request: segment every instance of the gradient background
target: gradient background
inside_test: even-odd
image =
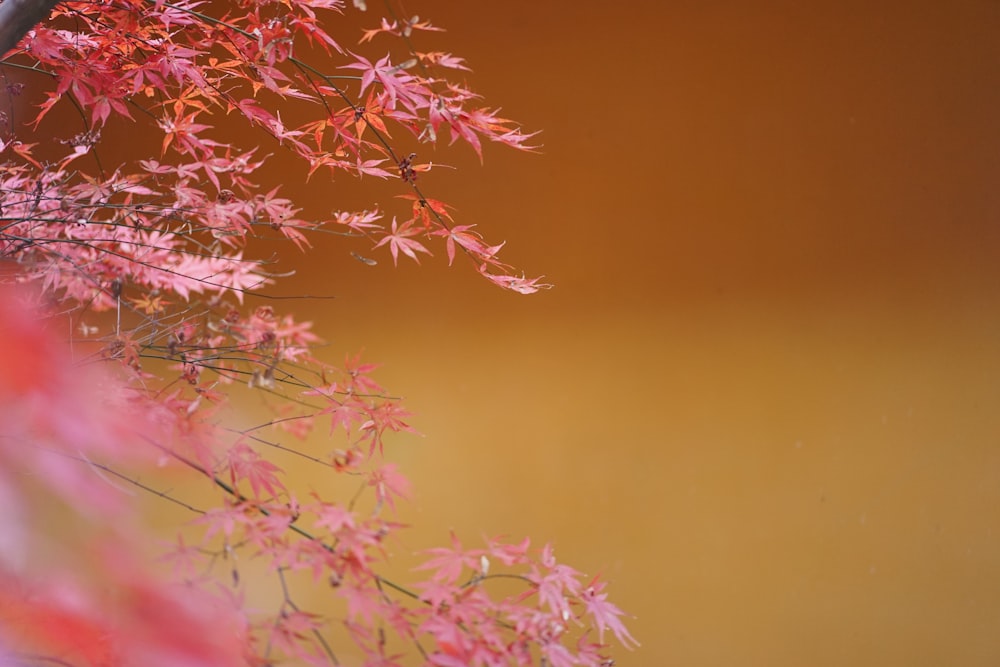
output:
[[[488,145],[482,169],[469,149],[418,155],[461,167],[433,171],[420,181],[427,194],[456,205],[459,224],[477,223],[491,241],[507,239],[506,259],[557,284],[550,292],[524,298],[494,289],[461,260],[449,270],[442,251],[419,267],[365,266],[349,258],[344,244],[332,244],[283,288],[289,293],[322,285],[339,298],[311,311],[334,356],[365,347],[367,358],[385,363],[377,378],[405,397],[425,438],[399,437],[390,455],[411,476],[417,492],[400,552],[444,541],[450,527],[472,543],[482,533],[554,541],[561,560],[612,579],[612,598],[637,618],[630,626],[643,648],[616,654],[619,667],[666,665],[996,665],[1000,659],[1000,228],[1000,3],[983,0],[946,3],[540,2],[409,2],[406,10],[448,28],[448,34],[416,36],[417,50],[440,48],[468,58],[473,87],[530,129],[542,129],[543,154],[532,157]],[[357,182],[344,178],[327,193],[334,208],[358,195]],[[394,184],[373,184],[376,197],[394,213]]]
[[[456,205],[458,224],[477,224],[491,242],[507,239],[504,257],[531,275],[545,274],[557,288],[528,298],[504,292],[481,280],[464,259],[447,268],[443,248],[421,266],[361,265],[347,253],[374,254],[360,241],[325,243],[312,254],[278,290],[285,294],[335,294],[338,299],[291,303],[328,341],[331,361],[365,347],[367,359],[385,364],[376,377],[406,400],[424,437],[394,436],[389,454],[415,482],[415,499],[402,518],[413,525],[393,546],[400,556],[444,542],[450,528],[472,544],[482,534],[552,541],[560,560],[610,579],[613,600],[638,617],[630,626],[643,648],[616,654],[619,667],[985,665],[1000,664],[1000,213],[1000,1],[787,3],[782,2],[459,2],[408,0],[406,9],[450,30],[414,38],[418,50],[446,49],[469,60],[472,86],[530,129],[542,129],[543,154],[526,155],[488,145],[483,168],[468,147],[417,156],[458,166],[422,176],[424,193]],[[342,178],[329,185],[285,183],[310,213],[382,203],[391,214],[406,215],[398,183]]]

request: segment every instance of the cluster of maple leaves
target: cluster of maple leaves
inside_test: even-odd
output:
[[[428,552],[417,581],[406,586],[383,576],[396,501],[408,495],[408,482],[383,454],[385,434],[410,430],[405,409],[371,377],[376,366],[351,356],[338,368],[314,356],[311,326],[268,306],[245,308],[244,297],[274,280],[263,263],[248,256],[254,243],[288,243],[307,251],[310,232],[320,229],[368,239],[377,248],[414,259],[441,241],[451,263],[461,251],[481,275],[503,288],[530,294],[546,285],[513,272],[471,225],[456,224],[444,203],[424,196],[416,180],[429,167],[394,152],[389,126],[427,143],[463,141],[481,155],[483,139],[527,150],[530,136],[477,102],[474,92],[433,72],[466,70],[460,57],[412,49],[413,31],[437,29],[425,20],[391,18],[361,35],[361,44],[391,36],[406,49],[399,65],[388,54],[374,62],[345,48],[325,30],[346,9],[339,0],[233,1],[108,0],[64,3],[0,62],[0,74],[18,73],[30,83],[7,84],[8,96],[42,90],[40,104],[27,124],[11,110],[0,115],[0,255],[5,283],[29,283],[35,292],[4,287],[0,299],[0,505],[11,508],[0,520],[0,664],[144,665],[359,664],[388,667],[416,661],[430,665],[605,665],[605,634],[634,645],[603,585],[556,561],[550,548],[490,539],[482,549],[453,544]],[[408,217],[385,224],[380,210],[334,213],[326,219],[309,219],[276,189],[263,191],[250,180],[263,164],[262,143],[300,157],[309,177],[373,176],[401,181]],[[148,534],[132,494],[137,492],[196,514],[164,555],[173,575],[164,577],[144,559]],[[370,504],[299,494],[270,455],[274,451],[302,457],[369,492]],[[112,168],[102,160],[101,135],[123,121],[147,124],[163,133],[159,151]],[[236,563],[240,554],[264,563],[285,593],[277,609],[251,609]],[[300,607],[286,582],[301,573],[344,603],[341,617],[324,617]],[[263,394],[274,418],[250,429],[231,426],[225,404],[238,389]],[[39,140],[46,118],[59,104],[76,109],[80,131],[60,142]],[[203,508],[170,489],[183,473],[204,480],[218,502]],[[48,535],[38,497],[57,505],[83,530]],[[309,435],[318,420],[342,446],[318,454],[288,443]],[[250,127],[248,146],[222,140],[215,126],[223,121]],[[335,625],[351,640],[346,648],[329,639]],[[281,114],[304,119],[289,128]],[[515,581],[515,593],[496,584]]]

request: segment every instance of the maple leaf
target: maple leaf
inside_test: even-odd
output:
[[[429,581],[422,581],[414,584],[414,588],[421,592],[419,596],[421,600],[427,603],[434,609],[440,608],[442,606],[451,606],[459,591],[453,583],[445,583],[439,580],[433,579]]]
[[[398,100],[402,103],[413,112],[419,105],[426,105],[426,96],[415,78],[406,72],[404,66],[392,66],[389,54],[373,64],[364,57],[351,53],[357,62],[340,67],[346,69],[356,69],[362,72],[360,94],[364,94],[365,90],[377,80],[383,87],[381,98],[383,106],[389,110],[394,109]]]
[[[477,234],[469,232],[476,225],[460,225],[445,229],[436,230],[433,234],[446,237],[446,249],[449,260],[449,266],[453,264],[457,245],[474,254],[483,254],[487,249],[481,238]]]
[[[517,564],[524,564],[529,561],[527,555],[530,544],[530,539],[526,537],[519,544],[508,544],[497,538],[491,539],[487,541],[489,555],[495,558],[505,565],[509,566]]]
[[[541,652],[544,657],[545,663],[554,667],[574,667],[580,664],[580,660],[566,647],[557,641],[542,642],[541,648]]]
[[[412,413],[402,408],[397,401],[389,400],[378,404],[371,412],[373,422],[376,429],[380,433],[386,430],[397,432],[402,431],[417,434],[417,431],[404,421],[404,418],[412,416]]]
[[[375,91],[373,90],[369,94],[366,104],[354,112],[356,120],[356,135],[360,138],[369,124],[382,135],[387,138],[391,138],[391,135],[380,115],[383,111],[382,105],[378,101]]]
[[[480,565],[480,558],[485,552],[480,549],[465,549],[453,531],[450,535],[452,547],[438,547],[427,550],[426,553],[433,556],[414,569],[419,570],[432,570],[431,580],[446,584],[456,584],[465,568],[475,571]]]
[[[385,33],[397,36],[409,37],[413,30],[436,31],[442,31],[442,29],[434,26],[429,21],[420,21],[419,17],[415,16],[410,19],[402,21],[396,20],[390,23],[387,19],[382,17],[380,28],[365,30],[359,44],[370,41],[377,35],[381,33]],[[363,8],[364,3],[359,0],[355,0],[355,6],[360,4]]]
[[[271,628],[269,639],[275,648],[291,656],[297,657],[317,664],[317,660],[309,660],[316,657],[307,649],[310,645],[309,641],[325,624],[322,616],[300,610],[284,610]]]
[[[370,41],[377,35],[383,32],[394,34],[400,34],[398,31],[398,22],[389,23],[388,19],[384,17],[381,20],[381,26],[378,28],[365,30],[363,36],[360,38],[359,43],[360,44]]]
[[[194,122],[198,114],[194,112],[183,116],[178,114],[174,119],[166,118],[159,121],[159,125],[164,131],[164,138],[160,154],[165,154],[172,142],[180,152],[205,155],[210,152],[211,147],[222,145],[217,142],[199,136],[200,132],[213,126]]]
[[[468,71],[472,71],[464,64],[465,58],[456,57],[449,53],[441,52],[428,52],[426,53],[416,52],[416,56],[422,61],[429,65],[436,65],[447,68]]]
[[[607,594],[603,592],[606,584],[595,578],[580,595],[587,613],[591,616],[598,630],[599,639],[602,643],[605,630],[609,629],[626,648],[634,648],[639,646],[639,642],[629,633],[620,619],[624,614],[617,606],[607,600]]]
[[[355,168],[359,175],[369,175],[381,178],[390,178],[393,174],[379,166],[387,161],[384,159],[373,159],[363,160],[359,157],[355,164]]]
[[[156,295],[148,294],[138,298],[131,298],[132,303],[146,314],[151,315],[163,312],[170,302],[163,299],[162,295]]]
[[[390,251],[394,261],[394,265],[397,265],[398,253],[402,252],[419,264],[419,260],[416,253],[421,252],[431,254],[421,243],[413,239],[421,231],[414,227],[413,220],[409,220],[398,226],[394,216],[391,226],[391,233],[382,238],[374,247],[377,248],[389,243]]]
[[[367,410],[365,405],[355,399],[351,399],[340,401],[331,398],[330,405],[321,410],[319,414],[329,414],[331,418],[330,434],[336,430],[337,426],[342,426],[345,432],[349,435],[353,424],[360,424],[367,420]]]
[[[344,362],[344,370],[350,378],[349,390],[357,394],[378,394],[384,392],[384,388],[368,376],[379,367],[379,364],[361,362],[362,353],[360,352],[354,355],[346,355]]]
[[[406,499],[410,493],[410,483],[403,475],[398,472],[398,466],[394,463],[387,463],[373,471],[369,474],[368,485],[374,487],[377,501],[379,503],[387,503],[394,512],[395,510],[394,497]]]
[[[444,220],[453,221],[452,216],[448,210],[450,207],[443,202],[433,199],[420,197],[415,194],[406,193],[408,194],[397,195],[397,198],[412,200],[413,219],[421,221],[426,230],[430,230],[434,225],[431,214],[432,212]]]
[[[372,624],[373,620],[379,617],[383,606],[378,595],[373,595],[373,587],[367,583],[353,584],[349,583],[339,587],[337,593],[346,600],[348,608],[348,618],[353,621],[359,619],[368,625]]]
[[[334,214],[334,222],[338,224],[344,225],[356,232],[363,234],[373,230],[381,229],[383,227],[375,222],[383,217],[379,210],[360,212],[338,212]]]
[[[208,526],[203,539],[207,543],[215,534],[220,533],[229,541],[239,528],[253,524],[247,513],[246,507],[241,504],[227,502],[223,507],[215,507],[208,510],[200,517],[194,520],[194,524],[204,524]]]
[[[229,470],[229,477],[234,486],[241,481],[249,482],[254,498],[259,500],[262,492],[266,492],[269,497],[275,497],[280,491],[284,490],[284,486],[277,476],[281,469],[273,463],[263,458],[245,442],[236,442],[226,453],[225,462]]]
[[[354,513],[348,509],[339,505],[331,504],[320,501],[312,510],[316,514],[317,518],[314,524],[317,528],[325,527],[333,535],[337,535],[344,530],[354,530],[356,523]]]
[[[582,586],[579,580],[580,573],[567,565],[556,563],[551,545],[546,544],[543,548],[541,559],[543,567],[533,566],[527,577],[536,587],[540,603],[548,607],[554,615],[565,620],[572,617],[572,612],[570,608],[570,598],[577,597],[580,593]]]
[[[488,269],[488,264],[484,263],[480,267],[479,273],[492,282],[506,289],[523,294],[531,294],[537,292],[542,289],[550,289],[552,285],[539,282],[543,277],[529,279],[523,276],[517,276],[505,274],[498,274],[490,273]]]

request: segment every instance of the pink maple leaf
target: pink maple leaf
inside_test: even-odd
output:
[[[420,570],[433,570],[431,576],[433,580],[445,583],[454,583],[458,581],[465,567],[475,571],[479,569],[483,550],[477,549],[465,549],[455,534],[451,533],[452,548],[440,547],[430,549],[426,552],[434,556],[415,569]]]
[[[603,592],[606,584],[595,578],[581,594],[586,611],[592,618],[598,630],[599,640],[603,642],[603,636],[606,629],[610,630],[625,647],[630,649],[639,646],[639,642],[635,640],[622,623],[620,619],[624,614],[617,606],[607,600],[607,594]]]
[[[246,527],[252,523],[243,504],[226,503],[223,507],[210,508],[200,517],[196,518],[192,523],[199,524],[204,524],[208,526],[203,539],[206,543],[216,534],[221,532],[227,540],[231,539],[238,528]]]
[[[421,243],[411,238],[421,232],[413,226],[413,220],[409,220],[398,226],[395,217],[391,225],[391,233],[382,238],[375,246],[377,248],[388,243],[394,261],[394,265],[398,265],[398,253],[401,251],[419,264],[419,260],[415,252],[421,252],[431,254]]]
[[[456,57],[449,53],[435,52],[422,53],[418,52],[415,54],[425,63],[431,65],[436,65],[447,68],[469,71],[472,71],[465,64],[465,58]]]
[[[263,458],[246,443],[238,442],[230,448],[226,455],[226,462],[229,469],[231,482],[235,485],[242,480],[247,481],[255,498],[260,499],[262,490],[272,497],[277,495],[279,491],[284,490],[284,486],[275,474],[281,471],[278,466]]]
[[[342,66],[342,68],[358,70],[362,72],[360,96],[364,94],[365,90],[376,81],[382,85],[384,90],[383,95],[385,109],[394,109],[398,100],[412,111],[417,103],[426,105],[426,100],[420,93],[421,87],[418,80],[406,72],[404,66],[393,66],[388,55],[384,56],[374,64],[365,58],[352,53],[358,62]]]
[[[418,582],[412,586],[421,592],[419,596],[421,600],[428,603],[433,609],[437,609],[445,605],[451,605],[455,598],[462,590],[453,584],[446,584],[439,581],[431,580],[430,581]]]
[[[365,625],[371,625],[375,619],[381,615],[383,605],[377,588],[366,583],[358,583],[350,582],[341,586],[337,592],[346,600],[348,609],[348,618],[353,621],[360,618]]]
[[[547,289],[553,287],[550,284],[540,283],[541,277],[529,279],[522,276],[520,277],[512,275],[500,274],[495,274],[488,272],[488,263],[483,263],[479,269],[480,273],[489,280],[500,287],[523,294],[531,294],[537,292],[541,289]]]
[[[321,502],[312,510],[318,517],[314,524],[317,528],[326,527],[332,535],[336,535],[343,529],[354,530],[356,525],[354,513],[348,509],[339,505]]]
[[[544,569],[534,566],[527,578],[536,585],[540,603],[547,606],[553,613],[565,620],[571,617],[570,598],[580,594],[581,586],[579,579],[580,573],[573,568],[556,562],[551,545],[545,545],[542,550],[541,561]]]
[[[446,248],[449,261],[449,266],[453,264],[456,252],[456,244],[468,251],[476,255],[482,255],[487,249],[487,247],[478,235],[470,231],[475,225],[458,225],[448,229],[442,228],[433,232],[434,236],[446,236]]]
[[[369,474],[368,486],[374,486],[376,498],[379,503],[386,502],[395,512],[394,496],[405,499],[409,497],[410,489],[409,480],[398,472],[398,466],[394,463],[388,463]]]
[[[508,544],[504,542],[499,538],[487,540],[489,555],[496,559],[507,566],[526,563],[529,560],[527,555],[530,544],[530,539],[526,537],[519,544]]]
[[[369,374],[378,368],[379,364],[361,362],[361,352],[354,355],[345,355],[344,370],[350,378],[349,391],[356,393],[365,393],[378,394],[384,392],[383,387],[369,377]]]
[[[342,426],[349,436],[351,430],[352,423],[361,423],[365,421],[367,417],[364,411],[365,406],[358,401],[354,400],[348,400],[341,402],[331,398],[331,404],[319,414],[331,414],[331,434],[335,431],[338,425]]]

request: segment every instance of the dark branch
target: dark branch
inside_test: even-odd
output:
[[[48,17],[53,8],[58,4],[60,0],[4,0],[0,5],[0,55],[6,55],[32,27]]]

